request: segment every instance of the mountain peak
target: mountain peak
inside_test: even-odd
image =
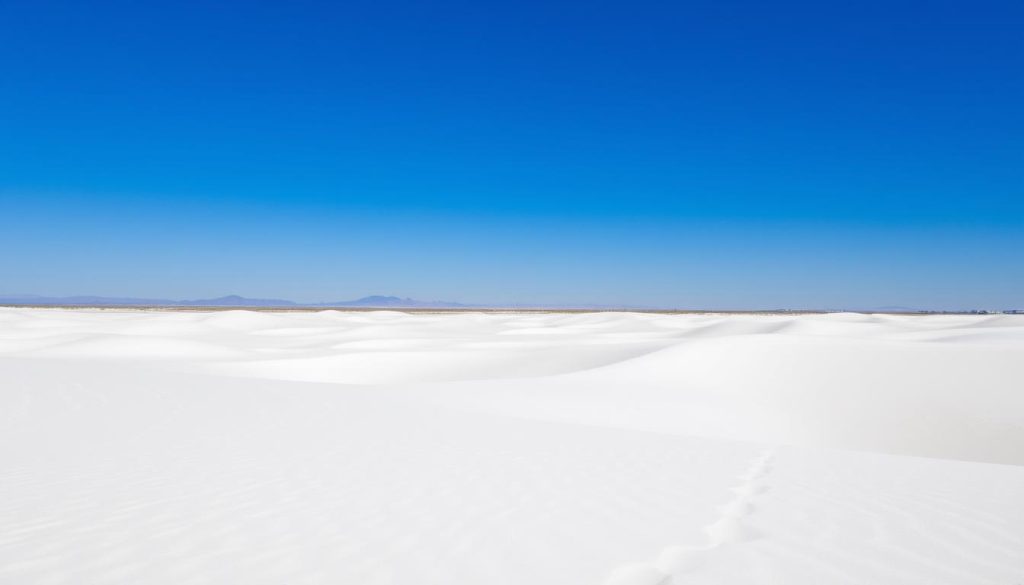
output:
[[[349,301],[341,301],[330,303],[321,303],[322,306],[354,307],[373,308],[452,308],[465,307],[470,306],[459,303],[444,301],[421,301],[410,298],[404,298],[395,296],[383,295],[372,295]]]

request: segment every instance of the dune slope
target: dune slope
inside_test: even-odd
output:
[[[176,312],[0,309],[0,583],[283,583],[506,584],[1015,583],[1024,574],[1024,317],[1014,316],[526,314],[479,314]]]

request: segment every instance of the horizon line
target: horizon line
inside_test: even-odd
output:
[[[180,310],[228,310],[233,309],[270,311],[274,310],[295,311],[309,311],[339,309],[364,311],[389,309],[420,312],[527,311],[574,312],[603,312],[618,311],[656,313],[764,313],[781,314],[808,313],[823,314],[844,312],[873,314],[1024,314],[1022,309],[1000,308],[923,309],[896,305],[869,308],[817,307],[721,308],[674,307],[600,303],[466,303],[451,301],[427,301],[391,295],[370,295],[347,301],[313,302],[300,302],[277,298],[252,298],[234,294],[204,299],[187,299],[179,300],[136,297],[109,297],[101,295],[79,295],[53,296],[30,294],[0,295],[0,307],[17,308],[69,308]]]

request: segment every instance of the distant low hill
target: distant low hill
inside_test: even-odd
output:
[[[283,299],[270,299],[250,298],[234,295],[208,299],[182,300],[124,297],[80,296],[52,297],[37,295],[0,295],[0,304],[8,305],[61,306],[137,306],[186,307],[324,307],[393,308],[462,308],[472,306],[460,303],[444,301],[422,301],[409,298],[375,295],[353,300],[318,303],[300,303]]]
[[[458,308],[471,307],[471,305],[447,301],[422,301],[409,298],[402,298],[394,296],[387,296],[373,295],[354,300],[325,303],[319,303],[309,306],[358,307],[383,308]]]

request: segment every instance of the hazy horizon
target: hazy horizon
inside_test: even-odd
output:
[[[215,295],[206,297],[193,295],[187,298],[170,298],[163,296],[144,297],[128,295],[101,295],[79,294],[57,296],[19,293],[15,294],[0,293],[0,304],[34,304],[60,306],[63,301],[72,306],[76,303],[117,306],[122,305],[156,306],[165,303],[170,306],[197,307],[219,305],[241,307],[284,307],[307,308],[328,307],[405,308],[422,308],[499,309],[503,308],[598,309],[609,309],[671,311],[803,311],[916,312],[1020,311],[1021,307],[1012,306],[1000,307],[989,306],[936,308],[896,305],[854,306],[749,306],[743,307],[721,306],[660,306],[625,304],[605,304],[582,301],[565,303],[531,303],[465,302],[458,299],[428,299],[412,297],[407,295],[371,294],[345,299],[336,298],[329,300],[325,297],[318,299],[296,300],[273,295],[264,297],[234,294]]]

